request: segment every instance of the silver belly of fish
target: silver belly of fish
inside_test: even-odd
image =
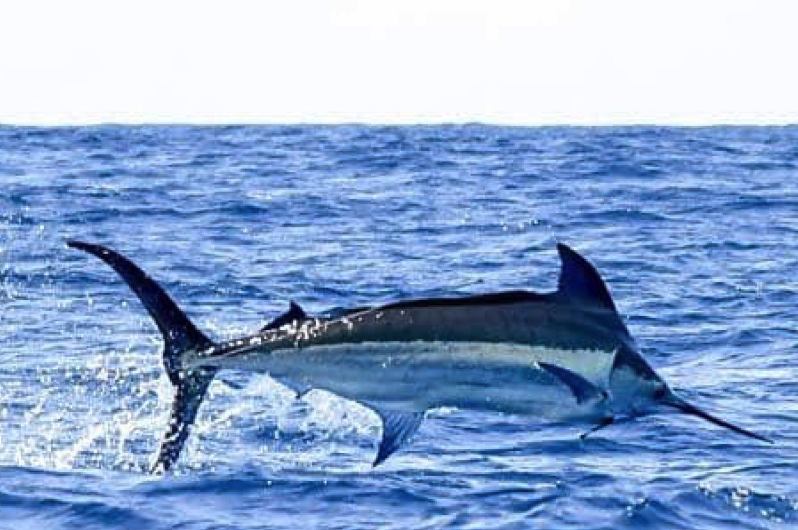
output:
[[[528,415],[554,420],[596,417],[595,404],[578,405],[569,388],[536,365],[539,361],[561,366],[579,374],[599,388],[606,388],[614,357],[611,351],[550,348],[507,343],[422,341],[398,342],[351,343],[280,349],[269,351],[259,348],[245,349],[209,359],[187,358],[187,364],[263,372],[299,391],[322,389],[380,410],[423,412],[431,408],[448,407],[476,410],[489,410]]]

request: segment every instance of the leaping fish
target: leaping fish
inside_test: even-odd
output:
[[[593,265],[565,244],[557,244],[561,265],[557,290],[546,294],[520,290],[461,297],[417,299],[339,312],[334,316],[311,318],[293,301],[288,311],[253,335],[217,343],[202,334],[159,284],[128,259],[104,246],[69,239],[68,246],[91,253],[112,267],[138,296],[164,338],[163,364],[175,391],[168,427],[161,441],[152,472],[165,472],[177,461],[210,383],[221,368],[261,371],[301,393],[311,389],[323,389],[370,407],[382,419],[383,433],[373,465],[382,463],[414,435],[428,410],[442,406],[520,414],[536,418],[586,422],[592,426],[583,437],[622,418],[632,418],[667,410],[693,415],[740,434],[771,443],[770,439],[711,415],[677,395],[647,363],[619,315],[608,288]]]

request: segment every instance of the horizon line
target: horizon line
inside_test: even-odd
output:
[[[79,122],[59,121],[48,122],[0,121],[0,127],[21,128],[65,128],[126,126],[131,127],[178,127],[183,126],[206,127],[382,127],[470,127],[535,128],[701,128],[728,127],[753,128],[761,127],[786,128],[798,126],[798,121],[716,121],[712,122],[668,121],[613,122],[609,121],[583,122],[546,122],[532,123],[473,120],[460,121],[456,120],[430,121],[423,120],[377,121],[354,120],[348,121],[303,120],[297,121],[250,121],[246,120],[212,121],[186,120],[188,121],[157,120],[147,121],[103,120]]]

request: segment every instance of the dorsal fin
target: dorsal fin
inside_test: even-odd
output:
[[[294,301],[290,301],[288,311],[277,317],[262,328],[261,331],[280,328],[282,326],[296,322],[301,322],[308,319],[308,317],[304,310]]]
[[[558,243],[557,248],[561,261],[561,269],[557,294],[562,297],[573,300],[577,300],[582,303],[587,303],[616,312],[616,308],[611,296],[604,282],[595,267],[583,257],[565,244]]]

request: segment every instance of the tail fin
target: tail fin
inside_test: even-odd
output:
[[[67,245],[72,248],[80,249],[99,258],[115,270],[139,298],[147,311],[154,320],[164,339],[163,364],[171,383],[176,387],[168,428],[161,441],[158,455],[150,471],[157,473],[168,471],[177,460],[188,437],[191,426],[194,422],[201,403],[216,373],[216,369],[203,367],[187,371],[181,370],[180,359],[185,351],[213,346],[213,342],[200,332],[165,291],[142,270],[125,257],[103,246],[68,239]]]

